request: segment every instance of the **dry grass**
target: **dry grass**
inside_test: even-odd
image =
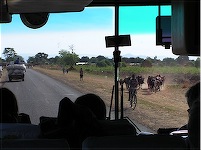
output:
[[[172,85],[172,83],[166,83],[164,88],[160,92],[154,93],[149,93],[147,89],[147,85],[145,84],[143,85],[143,89],[139,90],[137,95],[138,99],[138,103],[136,109],[132,110],[129,106],[128,97],[128,93],[124,88],[124,115],[129,117],[131,120],[135,120],[140,123],[155,131],[160,127],[164,128],[173,127],[179,127],[187,123],[188,116],[186,111],[188,108],[186,101],[185,94],[188,88],[185,84],[185,87]],[[104,76],[100,76],[88,74],[84,73],[84,80],[82,81],[79,80],[79,73],[75,71],[71,71],[67,74],[63,74],[62,71],[37,68],[33,68],[63,82],[72,86],[78,90],[84,93],[95,93],[99,95],[105,102],[108,107],[110,106],[111,97],[112,93],[112,88],[114,84],[114,79]]]

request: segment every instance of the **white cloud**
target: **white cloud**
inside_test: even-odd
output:
[[[110,30],[100,30],[98,31],[86,30],[84,31],[62,32],[53,32],[43,33],[33,34],[35,33],[29,34],[10,34],[2,35],[1,40],[1,54],[5,47],[10,47],[14,48],[18,55],[25,57],[24,55],[29,56],[33,56],[39,52],[43,52],[47,54],[52,57],[58,55],[59,50],[63,49],[68,50],[70,45],[74,45],[74,52],[80,56],[80,57],[85,56],[89,56],[89,57],[101,55],[112,58],[113,54],[114,48],[106,48],[105,43],[105,36],[110,36],[115,34]],[[157,56],[158,58],[162,58],[169,57],[176,58],[179,57],[173,54],[171,49],[166,49],[161,46],[156,46],[155,41],[155,34],[145,34],[143,35],[131,35],[131,42],[132,46],[126,47],[120,47],[121,55],[131,54],[131,55],[136,57],[139,56],[152,57]]]
[[[68,45],[74,45],[76,55],[77,54],[87,54],[96,55],[100,54],[104,55],[104,54],[109,51],[104,50],[105,48],[105,43],[104,39],[105,35],[111,35],[111,33],[107,31],[95,31],[97,32],[89,31],[76,31],[71,32],[64,32],[62,33],[54,32],[35,34],[10,34],[2,35],[1,44],[1,52],[2,54],[4,48],[6,47],[10,47],[14,48],[18,55],[27,54],[31,56],[33,56],[39,52],[44,52],[50,55],[58,55],[58,50],[63,49],[70,50]],[[107,55],[110,53],[106,53]]]
[[[131,45],[133,46],[122,48],[122,55],[125,54],[129,53],[134,55],[137,56],[144,56],[153,57],[157,56],[158,58],[163,57],[171,57],[175,58],[179,56],[177,56],[172,53],[172,48],[168,49],[163,48],[165,47],[160,46],[156,46],[156,39],[155,34],[139,34],[135,35],[131,35]]]

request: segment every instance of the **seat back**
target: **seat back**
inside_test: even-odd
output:
[[[1,144],[1,149],[4,150],[16,150],[14,149],[21,150],[19,149],[23,150],[27,149],[28,150],[60,150],[70,150],[69,146],[67,141],[63,139],[26,139],[10,139],[8,140],[3,140],[0,142]]]
[[[111,136],[128,135],[135,135],[137,134],[136,129],[127,119],[120,119],[116,120],[100,120],[98,121],[101,128],[100,131],[101,131],[101,135],[104,136]]]
[[[144,149],[153,150],[180,150],[187,149],[184,139],[181,139],[183,138],[178,136],[162,135],[148,135],[132,136],[126,135],[128,136],[114,136],[96,137],[92,137],[88,138],[83,142],[82,147],[83,150],[91,150],[100,149],[109,150],[113,149],[118,150],[146,150]]]

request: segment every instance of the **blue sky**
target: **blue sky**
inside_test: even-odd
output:
[[[13,19],[12,17],[13,22],[10,24],[2,25],[2,33],[11,33],[16,32],[14,33],[30,32],[34,31],[35,33],[40,32],[48,32],[53,30],[58,32],[65,31],[77,30],[92,29],[96,29],[112,27],[112,21],[111,19],[113,15],[113,10],[109,8],[99,8],[93,9],[95,8],[92,8],[88,9],[83,10],[85,11],[79,12],[59,13],[54,13],[50,14],[49,19],[46,25],[36,30],[31,29],[24,26],[20,19],[19,15],[13,15]],[[102,11],[103,12],[105,13],[103,15]]]
[[[130,7],[121,7],[120,10],[120,33],[123,34],[148,34],[150,33],[155,34],[155,21],[156,17],[158,14],[158,7],[156,6],[151,6],[153,7],[148,6],[144,6],[142,7],[134,7],[136,8]],[[171,7],[169,6],[162,6],[161,9],[161,15],[165,16],[166,15],[171,15]]]
[[[86,8],[81,12],[50,14],[47,24],[41,28],[37,29],[31,29],[25,26],[21,21],[19,15],[13,15],[12,23],[6,24],[1,24],[1,54],[6,46],[14,48],[18,55],[24,56],[25,60],[30,56],[33,56],[39,52],[45,52],[51,57],[57,56],[60,49],[70,50],[69,46],[74,45],[74,52],[79,55],[79,57],[85,56],[94,57],[101,55],[112,58],[114,48],[106,48],[105,43],[105,36],[109,36],[114,35],[114,8],[110,7],[97,7],[93,8]],[[161,59],[168,57],[177,58],[178,56],[172,54],[171,49],[165,49],[161,46],[156,46],[155,41],[155,20],[158,13],[158,6],[146,6],[142,7],[120,7],[120,15],[119,34],[131,34],[131,47],[120,47],[121,53],[122,56],[131,57],[154,57],[156,56]],[[171,15],[171,9],[168,5],[161,8],[161,15]]]

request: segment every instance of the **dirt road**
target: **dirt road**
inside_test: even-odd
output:
[[[124,116],[128,116],[131,120],[135,120],[141,124],[155,131],[159,128],[179,127],[187,123],[188,117],[187,111],[188,107],[186,101],[185,94],[189,86],[184,86],[171,83],[167,83],[172,79],[167,79],[165,85],[162,90],[156,93],[152,93],[147,90],[147,86],[148,85],[144,84],[142,89],[138,90],[137,96],[138,98],[138,103],[136,109],[132,110],[129,105],[128,96],[127,91],[124,86]],[[113,78],[105,76],[101,76],[93,75],[85,73],[84,76],[84,80],[82,81],[79,80],[79,72],[70,71],[68,74],[63,74],[62,71],[37,68],[36,68],[35,69],[55,78],[65,83],[69,84],[84,93],[97,93],[105,102],[108,107],[110,106],[112,92],[112,88],[114,83]],[[114,106],[112,106],[112,110],[114,110]]]

